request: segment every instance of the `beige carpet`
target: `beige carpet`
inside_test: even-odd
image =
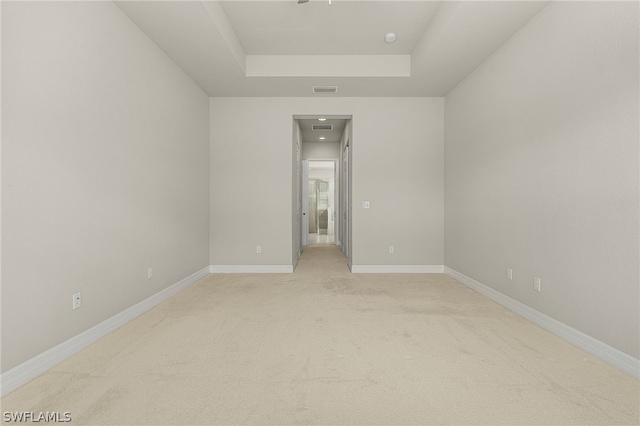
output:
[[[73,425],[97,424],[323,424],[327,425],[422,424],[603,424],[639,424],[639,382],[499,306],[443,274],[349,274],[344,257],[335,246],[306,248],[295,274],[211,275],[2,399],[2,411],[71,411]]]

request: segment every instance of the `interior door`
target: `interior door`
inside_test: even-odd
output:
[[[349,208],[350,204],[349,183],[349,145],[348,141],[343,152],[343,180],[342,184],[343,188],[342,217],[343,222],[342,245],[342,250],[346,257],[350,260],[350,250],[349,229],[350,225],[349,220]]]
[[[334,207],[332,211],[332,219],[334,222],[334,235],[335,241],[334,241],[337,245],[341,245],[342,236],[340,230],[342,228],[341,219],[341,214],[340,214],[342,202],[340,199],[340,187],[341,183],[340,178],[339,162],[336,159],[334,169]]]
[[[309,210],[308,199],[309,194],[308,192],[309,170],[309,165],[308,160],[302,160],[302,181],[301,185],[302,193],[302,217],[300,233],[303,246],[308,245],[308,231],[309,227],[308,216],[308,208]]]

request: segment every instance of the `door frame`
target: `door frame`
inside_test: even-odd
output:
[[[301,186],[302,190],[303,216],[303,222],[307,222],[301,226],[301,233],[303,245],[308,245],[308,222],[309,218],[308,211],[308,197],[309,167],[309,162],[332,162],[334,175],[333,178],[333,201],[332,210],[333,226],[334,244],[340,246],[339,230],[342,222],[339,214],[341,202],[339,194],[340,184],[339,174],[340,160],[335,158],[311,158],[302,161],[303,176]]]
[[[342,196],[340,202],[342,225],[340,229],[341,231],[341,249],[343,253],[347,258],[350,263],[351,259],[351,255],[350,246],[351,242],[349,237],[349,233],[351,225],[351,211],[350,184],[351,180],[350,165],[350,139],[348,137],[344,147],[341,151],[342,157],[341,166],[342,164],[342,175],[343,179],[340,183],[342,191]]]
[[[308,220],[308,191],[309,169],[309,160],[305,159],[306,160],[302,160],[302,177],[301,188],[302,214],[301,228],[300,230],[302,251],[304,247],[308,245],[308,231],[309,227]]]
[[[347,129],[341,144],[339,159],[306,159],[314,161],[336,161],[335,171],[336,177],[334,181],[334,201],[335,205],[334,212],[334,244],[341,246],[342,251],[347,259],[347,263],[350,270],[352,263],[352,234],[353,224],[351,200],[353,174],[352,170],[353,154],[353,114],[293,114],[293,120],[297,127],[298,120],[305,119],[315,119],[322,117],[346,120]],[[303,210],[302,204],[308,204],[308,176],[303,180],[303,164],[305,160],[293,161],[300,166],[296,172],[296,165],[293,172],[297,174],[297,190],[293,197],[300,209],[300,214]],[[293,232],[299,234],[294,244],[299,245],[299,251],[301,255],[304,247],[303,241],[308,244],[308,219],[307,214],[301,214],[301,219],[298,223],[293,224],[297,229]],[[347,153],[347,163],[343,166],[343,154],[346,147]],[[347,175],[342,174],[346,166]],[[300,140],[300,149],[304,141]]]

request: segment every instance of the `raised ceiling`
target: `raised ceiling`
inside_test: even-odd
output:
[[[163,1],[116,1],[117,6],[210,96],[314,96],[318,97],[355,96],[444,96],[503,44],[546,5],[548,1],[445,1],[412,0],[406,1],[333,0],[330,7],[327,0],[313,0],[299,5],[296,0]],[[312,86],[334,85],[340,87],[337,94],[312,94]],[[389,32],[397,33],[397,41],[391,44],[384,42],[384,35]]]
[[[327,0],[317,0],[299,6],[295,1],[228,1],[220,3],[247,55],[374,55],[411,54],[438,8],[439,3],[434,1],[393,2],[387,1],[364,2],[335,0],[329,8]],[[400,35],[395,43],[384,43],[384,35],[389,32],[396,32]],[[363,22],[367,25],[358,25]]]

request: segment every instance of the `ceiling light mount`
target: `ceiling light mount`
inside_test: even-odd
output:
[[[390,43],[391,43],[395,42],[397,38],[396,33],[390,32],[385,35],[385,42]]]

